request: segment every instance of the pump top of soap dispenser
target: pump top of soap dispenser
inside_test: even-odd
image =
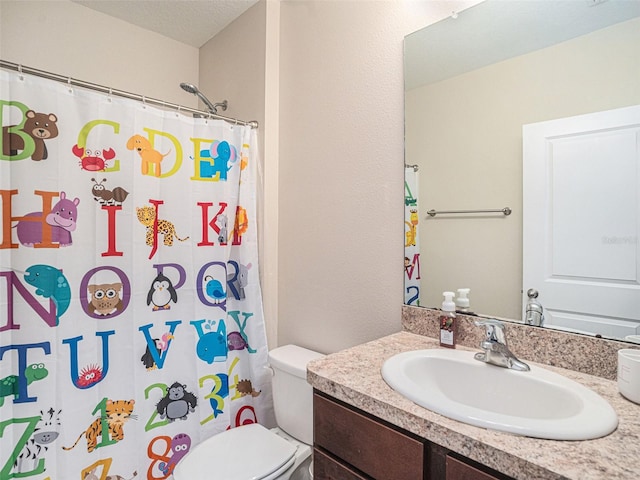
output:
[[[455,296],[454,292],[446,291],[447,292],[443,292],[444,300],[442,304],[442,310],[446,312],[455,312],[455,304],[453,300],[454,296]]]
[[[468,288],[457,289],[457,296],[455,300],[456,309],[462,312],[466,312],[469,311],[470,303],[468,296],[470,289]]]

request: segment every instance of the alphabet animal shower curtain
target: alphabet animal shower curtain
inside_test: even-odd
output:
[[[254,422],[273,424],[266,341],[258,273],[256,221],[256,130],[215,120],[194,119],[186,115],[36,77],[0,70],[0,116],[2,128],[0,171],[0,479],[29,478],[37,480],[169,479],[176,464],[199,442],[226,429]]]

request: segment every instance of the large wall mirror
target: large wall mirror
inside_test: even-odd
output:
[[[523,126],[640,105],[640,0],[487,0],[405,37],[405,304],[440,308],[443,292],[469,287],[470,309],[477,314],[522,322],[527,299],[523,278],[523,230],[547,227],[529,224],[523,213],[523,185],[527,185],[523,167]],[[627,209],[633,215],[622,218],[625,234],[602,236],[602,242],[624,249],[631,275],[626,281],[633,297],[622,301],[635,309],[639,317],[625,320],[625,329],[612,331],[596,326],[590,331],[582,324],[579,332],[634,341],[628,334],[640,334],[640,200],[639,123],[634,131],[636,142],[630,157],[633,163],[621,176],[635,175],[635,203]],[[546,298],[537,299],[544,308]],[[548,200],[541,195],[541,205]],[[585,253],[584,263],[591,261]]]

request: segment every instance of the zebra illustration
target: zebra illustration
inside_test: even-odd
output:
[[[23,468],[25,461],[32,460],[32,467],[30,471],[35,470],[38,466],[39,460],[48,450],[48,445],[56,440],[59,434],[55,429],[60,423],[59,417],[61,410],[55,411],[52,407],[46,413],[40,410],[40,420],[32,436],[27,442],[14,462],[14,467],[18,473],[23,472]]]

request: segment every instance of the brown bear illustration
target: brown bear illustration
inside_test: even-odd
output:
[[[28,110],[25,114],[26,118],[24,126],[20,130],[29,135],[35,141],[35,147],[31,156],[32,160],[38,161],[47,159],[48,155],[47,149],[44,140],[58,137],[57,118],[53,113],[48,114],[38,113],[32,110]],[[23,137],[16,133],[10,131],[10,129],[15,129],[16,126],[3,127],[2,135],[3,145],[3,155],[8,156],[15,156],[18,152],[25,149],[25,143]]]

